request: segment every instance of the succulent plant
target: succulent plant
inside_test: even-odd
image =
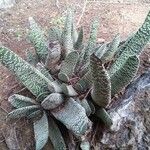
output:
[[[9,102],[16,108],[8,114],[8,118],[17,118],[26,117],[33,120],[36,145],[36,150],[41,150],[50,138],[55,150],[67,149],[67,144],[64,140],[57,121],[59,121],[77,138],[81,141],[80,149],[89,149],[89,143],[87,137],[91,130],[92,126],[92,121],[90,121],[89,117],[94,115],[101,119],[107,127],[110,127],[113,123],[109,115],[106,110],[113,96],[121,91],[132,80],[136,73],[139,65],[139,55],[143,48],[150,39],[150,11],[148,14],[141,28],[129,39],[122,44],[121,45],[120,36],[117,34],[111,42],[98,45],[96,41],[98,26],[98,20],[94,20],[91,26],[90,36],[87,44],[83,44],[83,28],[80,28],[79,32],[76,30],[72,11],[68,10],[65,23],[64,28],[60,28],[54,27],[50,29],[48,38],[32,17],[29,18],[30,28],[28,37],[35,48],[35,54],[28,52],[26,61],[21,58],[8,48],[1,46],[0,49],[0,62],[16,75],[16,76],[22,83],[34,96],[30,98],[22,95],[16,94],[9,97]],[[112,62],[114,59],[114,63],[107,63]]]

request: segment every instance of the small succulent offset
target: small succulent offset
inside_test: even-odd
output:
[[[51,28],[49,32],[49,36],[46,37],[44,33],[36,23],[33,18],[29,18],[30,28],[28,37],[35,48],[35,54],[28,52],[26,61],[7,48],[3,46],[0,47],[0,62],[16,75],[16,76],[22,83],[33,95],[31,98],[17,94],[10,96],[8,100],[16,109],[12,111],[8,114],[8,118],[17,118],[26,117],[29,119],[33,119],[34,133],[35,131],[36,150],[41,150],[50,138],[55,150],[65,150],[67,146],[58,125],[57,120],[64,124],[69,131],[77,138],[81,141],[80,149],[89,149],[88,141],[87,137],[91,130],[92,125],[92,121],[90,121],[89,116],[96,116],[101,119],[106,126],[110,127],[113,123],[106,109],[109,105],[113,96],[119,92],[126,86],[128,85],[135,75],[139,66],[139,56],[143,48],[150,39],[150,11],[148,14],[141,28],[131,37],[122,43],[118,34],[115,37],[110,43],[96,44],[97,34],[99,24],[97,20],[94,20],[91,26],[90,36],[87,44],[83,44],[83,28],[80,28],[78,33],[76,29],[73,17],[73,11],[68,10],[64,27],[63,29],[55,27]]]

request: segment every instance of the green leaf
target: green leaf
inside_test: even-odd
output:
[[[33,52],[27,51],[26,56],[27,57],[26,60],[27,62],[34,66],[38,63],[38,59],[37,55],[32,53]]]
[[[47,39],[45,37],[44,33],[41,29],[37,24],[33,18],[31,17],[29,17],[30,28],[29,35],[28,34],[29,39],[33,44],[35,48],[37,54],[40,59],[44,61],[48,53],[47,44],[46,45]]]
[[[76,89],[74,90],[76,90],[80,92],[84,92],[92,87],[92,82],[91,73],[89,70],[84,76],[79,79],[79,81],[77,81],[77,83],[72,86]]]
[[[95,50],[95,54],[100,60],[104,54],[107,50],[106,44],[103,44],[101,45],[97,48]]]
[[[54,42],[50,42],[48,45],[48,54],[46,58],[45,65],[45,67],[51,71],[55,69],[57,68],[55,67],[59,64],[61,57],[61,46],[59,42],[57,41],[52,41]]]
[[[104,65],[103,65],[101,60],[99,59],[93,54],[91,57],[90,63],[92,78],[93,83],[93,87],[91,93],[92,98],[94,102],[98,105],[102,107],[106,107],[109,103],[111,99],[111,85],[110,78],[106,70],[105,69]]]
[[[64,30],[62,34],[62,42],[66,55],[67,55],[72,51],[74,50],[73,46],[72,31],[73,16],[73,14],[71,13],[73,13],[71,9],[68,9],[65,23]]]
[[[33,112],[28,115],[27,116],[28,119],[32,119],[35,118],[36,119],[42,117],[43,113],[43,111],[41,110],[37,110]]]
[[[101,60],[104,62],[107,62],[112,60],[114,56],[118,49],[118,47],[120,43],[120,36],[118,33],[114,38],[112,42],[110,44],[109,42],[108,49],[106,52],[107,53],[103,53],[105,54],[103,55]]]
[[[47,143],[49,134],[49,130],[48,119],[45,112],[44,112],[42,117],[38,120],[34,122],[34,130],[36,145],[36,150],[42,150],[42,149],[45,145]]]
[[[81,142],[80,146],[81,150],[90,150],[90,143],[88,141],[84,141],[82,142]]]
[[[78,52],[74,51],[70,53],[69,53],[65,59],[61,66],[60,73],[58,75],[59,79],[65,82],[67,82],[69,81],[64,79],[68,79],[63,77],[64,75],[68,75],[66,76],[71,77],[73,75],[74,71],[78,58],[79,55]]]
[[[68,96],[77,96],[78,94],[72,86],[73,85],[68,85],[64,83],[61,85],[61,86],[63,93]]]
[[[75,72],[75,74],[79,77],[83,77],[89,70],[90,62],[87,63],[79,68],[76,67],[80,67],[76,65]],[[80,70],[77,70],[78,69]]]
[[[75,100],[86,110],[87,117],[88,115],[89,117],[92,112],[92,110],[87,100],[85,99],[80,100],[80,99]]]
[[[69,80],[69,78],[67,74],[63,73],[60,72],[58,75],[58,77],[61,81],[68,82]]]
[[[14,94],[8,98],[8,100],[11,104],[12,105],[16,108],[21,108],[22,107],[29,106],[37,104],[36,101],[35,101],[32,99],[31,98],[16,94]]]
[[[77,43],[76,42],[78,38],[78,33],[76,28],[75,21],[73,19],[72,23],[73,21],[72,26],[72,35],[73,43]],[[72,18],[74,19],[74,17]],[[74,16],[74,15],[73,14],[73,16]]]
[[[129,83],[133,78],[137,72],[139,65],[139,60],[137,56],[130,56],[122,67],[111,76],[111,87],[112,85],[111,90],[112,96],[117,93],[128,84],[129,84]]]
[[[84,53],[82,60],[85,64],[86,63],[90,60],[90,55],[94,52],[96,47],[97,35],[99,23],[97,19],[95,19],[92,24],[91,26],[90,37],[88,41],[87,47],[84,49],[82,53]]]
[[[13,52],[7,48],[3,47],[0,47],[0,62],[11,71],[14,72],[14,73],[17,77],[28,89],[31,93],[37,97],[42,93],[48,93],[42,96],[40,101],[44,99],[49,93],[55,91],[54,87],[51,81],[46,78],[42,73],[32,66],[25,61],[20,57]]]
[[[104,108],[100,108],[95,112],[97,113],[95,113],[97,117],[101,119],[106,126],[109,127],[113,124],[113,122],[110,116]]]
[[[49,31],[49,41],[54,42],[52,41],[57,41],[61,42],[60,39],[61,41],[61,36],[62,32],[61,29],[60,29],[57,27],[52,27]]]
[[[47,69],[46,69],[42,63],[37,63],[36,68],[47,78],[51,81],[55,81],[54,80]]]
[[[91,127],[91,123],[86,115],[85,109],[77,102],[72,98],[68,98],[70,99],[67,99],[63,107],[64,108],[59,109],[59,108],[54,111],[51,111],[51,112],[57,120],[61,121],[66,127],[78,137],[80,137],[86,135],[89,131]]]
[[[47,110],[54,109],[59,106],[64,102],[64,98],[62,94],[57,93],[53,93],[51,94],[45,98],[41,104],[42,107]]]
[[[55,150],[66,150],[67,149],[66,146],[65,142],[61,133],[57,125],[54,120],[50,117],[49,118],[49,137],[52,143]]]
[[[81,48],[83,40],[83,29],[82,26],[79,32],[79,33],[76,43],[74,45],[74,49],[79,50]]]
[[[90,33],[90,37],[88,41],[88,44],[86,48],[86,52],[89,52],[89,54],[92,54],[94,49],[96,45],[97,35],[99,23],[97,19],[95,19],[92,23],[91,27],[90,31],[91,29]]]
[[[10,112],[7,117],[10,118],[18,118],[16,119],[23,117],[25,117],[29,115],[35,111],[36,111],[41,108],[37,105],[31,105],[33,106],[28,106],[16,109]]]
[[[150,10],[141,28],[139,28],[139,30],[128,40],[127,40],[121,48],[123,48],[123,51],[122,50],[118,50],[123,52],[121,53],[111,67],[109,71],[109,74],[112,76],[115,72],[119,70],[130,56],[137,55],[139,55],[142,50],[146,44],[150,41]]]

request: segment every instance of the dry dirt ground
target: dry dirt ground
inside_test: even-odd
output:
[[[76,7],[76,21],[78,22],[83,10],[85,5],[85,1],[81,0],[67,1],[63,0],[61,2],[56,0],[31,0],[33,1],[27,0],[17,0],[17,3],[11,8],[4,10],[0,10],[0,42],[4,45],[10,48],[22,57],[25,58],[25,51],[31,46],[26,39],[26,31],[28,28],[28,17],[30,16],[34,17],[37,22],[42,26],[44,30],[48,30],[50,27],[54,19],[55,18],[59,19],[63,15],[65,14],[66,10],[66,6],[69,6],[71,4]],[[88,37],[89,29],[91,21],[95,16],[99,18],[100,22],[100,26],[99,31],[98,38],[99,42],[101,40],[110,41],[115,34],[120,33],[122,38],[123,39],[135,32],[140,27],[146,16],[146,15],[150,9],[150,0],[113,0],[115,1],[109,0],[101,0],[97,1],[91,0],[86,5],[85,10],[82,17],[80,23],[79,21],[78,27],[83,26],[86,37]],[[11,107],[7,102],[7,99],[10,94],[20,89],[20,86],[16,82],[15,77],[9,72],[4,67],[0,66],[0,107],[6,111],[10,111]],[[146,46],[146,47],[141,57],[141,64],[139,74],[150,68],[150,44]],[[4,112],[0,109],[0,132],[2,128],[2,117]]]

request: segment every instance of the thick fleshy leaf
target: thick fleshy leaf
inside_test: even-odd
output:
[[[130,56],[122,67],[111,76],[111,90],[112,96],[117,93],[127,85],[133,78],[137,72],[139,65],[139,60],[137,56]]]
[[[64,83],[61,85],[62,91],[63,93],[68,96],[77,96],[78,94],[72,86],[73,85],[68,85]]]
[[[82,26],[79,32],[78,38],[75,44],[74,45],[74,49],[79,50],[81,48],[83,40],[83,29]]]
[[[90,150],[90,143],[88,141],[84,141],[82,142],[81,142],[80,146],[81,150]]]
[[[68,82],[70,78],[69,77],[67,74],[63,73],[60,72],[58,75],[58,77],[61,81]]]
[[[65,23],[64,30],[62,34],[62,41],[63,47],[65,51],[65,55],[67,55],[72,51],[74,50],[73,46],[72,31],[73,16],[73,14],[71,13],[73,13],[71,9],[68,9],[67,14],[66,20]]]
[[[43,111],[41,110],[37,110],[33,112],[28,115],[27,116],[28,119],[34,119],[41,118],[43,114]]]
[[[53,93],[51,94],[45,98],[41,104],[43,108],[47,110],[54,109],[59,106],[64,102],[64,98],[62,94],[57,93]]]
[[[110,78],[102,63],[103,62],[99,59],[93,54],[91,57],[90,63],[92,78],[93,83],[93,87],[91,93],[92,98],[94,102],[98,105],[102,107],[106,107],[109,103],[111,99],[111,85]]]
[[[87,63],[90,59],[90,55],[95,51],[96,45],[97,36],[98,28],[99,23],[97,19],[95,20],[94,20],[91,26],[90,37],[88,41],[87,47],[83,51],[82,53],[84,53],[82,60],[82,62]]]
[[[60,28],[59,30],[59,28],[55,26],[56,27],[52,27],[49,31],[49,41],[53,42],[54,41],[60,41],[61,43],[60,39],[61,41],[61,36],[62,32]]]
[[[20,57],[16,54],[7,48],[5,47],[0,47],[0,62],[17,76],[17,77],[31,93],[37,97],[42,93],[46,93],[41,97],[40,101],[44,99],[48,94],[49,96],[50,90],[51,92],[55,91],[51,81],[47,78],[39,71],[35,68],[25,61]],[[49,88],[50,87],[52,88]]]
[[[110,116],[104,108],[98,108],[100,109],[96,110],[96,113],[95,113],[97,117],[101,119],[106,126],[109,127],[113,124],[112,120]]]
[[[76,28],[75,21],[73,19],[72,28],[72,34],[73,44],[77,42],[78,37],[78,33]]]
[[[46,113],[43,113],[43,116],[38,120],[34,121],[34,130],[36,145],[36,150],[42,150],[43,146],[44,147],[48,140],[49,132],[48,117],[47,119]]]
[[[60,121],[71,131],[78,137],[81,137],[86,135],[89,131],[91,127],[91,123],[86,115],[85,109],[77,102],[72,98],[69,98],[65,103],[63,107],[60,110],[59,108],[53,111],[50,112],[54,115],[54,117]]]
[[[80,92],[84,92],[92,87],[92,80],[91,73],[89,70],[77,83],[72,86],[76,89],[74,90],[76,90]]]
[[[73,75],[74,71],[74,69],[76,65],[78,58],[79,55],[78,52],[74,51],[70,53],[69,53],[65,59],[61,66],[60,73],[58,75],[59,79],[65,82],[66,82],[68,81],[64,80],[68,78],[63,78],[62,74],[63,75],[68,75],[66,76],[71,77]]]
[[[17,118],[25,117],[29,115],[35,111],[36,111],[41,108],[39,107],[41,106],[35,105],[31,105],[33,106],[28,106],[16,109],[10,112],[7,117],[10,118],[14,118],[19,119]]]
[[[90,62],[87,63],[81,67],[80,68],[78,72],[78,69],[77,71],[75,67],[75,73],[78,77],[82,77],[88,72],[90,67],[88,66],[90,66]],[[76,67],[78,67],[77,64]]]
[[[57,125],[53,119],[49,117],[49,137],[52,143],[55,150],[66,150],[67,149],[66,146],[65,142],[59,129]]]
[[[108,49],[106,52],[106,54],[105,52],[101,59],[103,62],[107,62],[112,60],[114,56],[118,49],[118,47],[120,43],[120,36],[118,33],[110,44],[109,42]]]
[[[46,58],[45,65],[46,68],[50,70],[50,72],[55,69],[56,71],[56,68],[59,63],[61,56],[61,47],[59,41],[55,41],[51,42],[51,40],[48,44],[48,54]]]
[[[38,59],[37,55],[32,53],[33,52],[27,51],[26,54],[26,58],[27,56],[26,60],[27,62],[34,66],[38,63]]]
[[[104,44],[95,49],[95,54],[100,60],[101,58],[107,50],[107,48],[106,44]]]
[[[87,100],[85,99],[80,100],[80,99],[75,100],[86,110],[87,117],[88,115],[89,117],[92,112],[92,110]]]
[[[14,94],[8,98],[8,100],[11,104],[12,105],[16,108],[26,107],[27,106],[36,105],[37,104],[35,100],[31,99],[31,98],[16,94]]]
[[[88,101],[88,103],[91,109],[91,113],[94,114],[96,110],[96,109],[92,101]]]
[[[121,50],[122,52],[118,57],[111,67],[109,71],[109,73],[111,76],[123,66],[127,59],[131,56],[135,55],[139,55],[142,50],[146,44],[150,41],[150,10],[141,28],[139,28],[139,30],[128,40],[127,40],[121,48],[123,49],[123,51]]]
[[[96,45],[97,35],[99,23],[97,19],[95,19],[92,23],[91,27],[90,36],[89,41],[88,39],[88,44],[86,48],[86,52],[90,52],[88,53],[92,54],[94,49]]]
[[[29,17],[30,29],[29,34],[29,38],[30,40],[33,44],[35,48],[37,54],[40,59],[44,61],[48,53],[47,44],[46,45],[47,39],[45,37],[44,33],[41,29],[37,24],[33,18],[31,17]]]
[[[53,77],[51,76],[49,72],[44,66],[42,63],[37,63],[36,68],[47,78],[51,81],[54,81]]]

